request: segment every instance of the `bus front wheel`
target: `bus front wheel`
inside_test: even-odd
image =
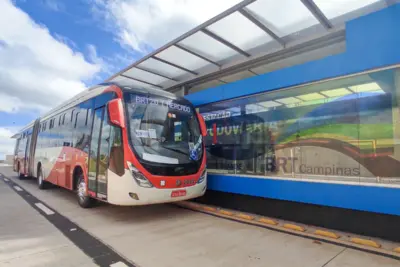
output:
[[[94,206],[95,200],[89,196],[88,192],[87,191],[87,187],[83,174],[79,174],[77,186],[77,193],[78,201],[79,205],[83,208],[90,208]]]

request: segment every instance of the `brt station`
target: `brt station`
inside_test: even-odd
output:
[[[336,1],[314,0],[245,0],[172,41],[112,76],[107,81],[172,92],[191,101],[206,122],[208,134],[205,138],[207,153],[207,191],[203,197],[182,203],[139,207],[121,207],[102,205],[90,210],[78,210],[72,196],[62,190],[38,191],[34,182],[14,179],[11,170],[1,167],[2,176],[62,215],[121,255],[126,266],[226,266],[400,266],[400,139],[400,52],[400,36],[397,29],[400,25],[400,0],[358,0]],[[0,183],[1,191],[7,190]],[[84,251],[78,243],[70,240]]]

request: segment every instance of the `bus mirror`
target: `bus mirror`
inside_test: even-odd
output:
[[[201,132],[202,136],[207,136],[207,131],[205,122],[203,116],[201,114],[197,113],[197,115],[200,125]]]
[[[122,100],[120,99],[114,99],[108,102],[108,110],[110,122],[112,124],[118,126],[122,128],[125,128],[125,122],[123,109]]]

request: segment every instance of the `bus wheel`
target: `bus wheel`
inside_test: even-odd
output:
[[[40,167],[38,171],[37,178],[38,188],[44,190],[42,189],[46,189],[48,187],[48,183],[44,180],[43,173]]]
[[[21,169],[19,164],[18,166],[18,179],[22,180],[24,177],[25,176],[21,173]]]
[[[83,174],[79,174],[77,186],[77,191],[78,201],[79,205],[83,208],[90,208],[94,205],[95,201],[95,200],[88,195],[86,183],[84,178]]]

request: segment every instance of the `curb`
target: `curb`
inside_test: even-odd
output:
[[[188,201],[173,203],[180,207],[234,221],[262,227],[278,231],[303,237],[321,241],[337,245],[356,249],[375,254],[400,260],[400,244],[384,246],[378,241],[377,241],[356,236],[349,236],[342,233],[338,233],[331,230],[323,229],[318,229],[318,227],[308,227],[304,225],[300,225],[290,222],[284,222],[278,219],[264,217],[253,214],[245,213],[232,210],[224,209],[218,207],[200,204]]]

